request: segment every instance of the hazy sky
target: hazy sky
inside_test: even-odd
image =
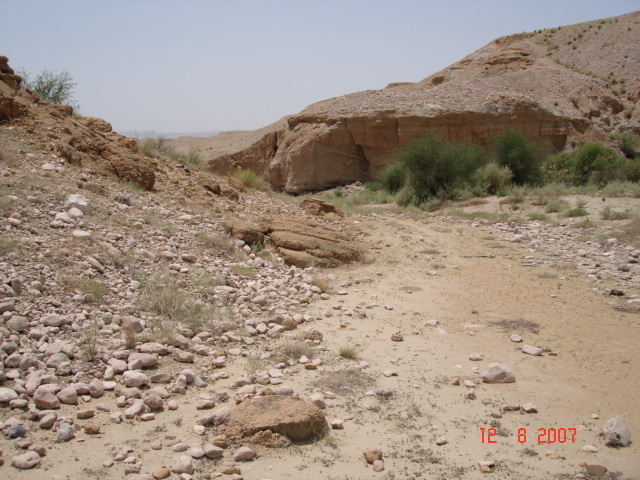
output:
[[[36,73],[42,70],[69,71],[77,83],[75,96],[82,114],[104,118],[120,131],[190,132],[260,128],[288,114],[296,113],[314,102],[356,91],[381,88],[394,81],[417,81],[455,62],[499,36],[615,16],[640,9],[640,0],[385,0],[236,0],[232,1],[94,0],[0,0],[0,53],[9,57],[11,67]]]

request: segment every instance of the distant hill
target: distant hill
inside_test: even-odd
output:
[[[157,138],[161,137],[165,138],[172,139],[180,137],[198,137],[198,138],[214,136],[222,132],[218,131],[188,133],[167,132],[145,131],[132,131],[130,130],[128,131],[117,132],[121,135],[132,138]]]

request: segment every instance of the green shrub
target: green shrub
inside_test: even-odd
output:
[[[547,202],[545,210],[546,213],[555,213],[560,212],[569,206],[567,201],[560,198],[553,198]]]
[[[632,213],[628,208],[624,211],[614,211],[611,206],[605,206],[600,212],[601,218],[604,220],[624,220],[632,218]]]
[[[623,166],[623,160],[611,149],[603,145],[591,142],[583,145],[574,152],[573,157],[573,168],[577,184],[584,184],[594,182],[600,184],[605,184],[615,178],[616,170]]]
[[[497,136],[494,146],[495,154],[498,165],[509,168],[513,174],[513,182],[518,185],[529,184],[533,185],[542,183],[542,172],[541,165],[542,153],[538,145],[534,142],[524,133],[509,126]]]
[[[19,69],[18,73],[22,78],[22,87],[33,91],[39,94],[42,99],[54,104],[67,105],[71,106],[75,109],[79,108],[73,97],[74,90],[77,84],[70,73],[66,70],[59,73],[45,70],[39,73],[32,79],[30,74],[23,69]]]
[[[616,134],[615,138],[618,142],[618,146],[625,156],[626,158],[631,159],[639,158],[640,154],[639,150],[640,148],[640,135],[628,131],[617,135]]]
[[[587,216],[588,214],[587,210],[581,207],[577,207],[567,211],[566,216],[569,217],[576,217]]]
[[[542,166],[544,182],[558,182],[575,183],[574,156],[572,153],[558,153],[560,154],[551,155],[543,162]]]
[[[396,162],[387,165],[381,172],[377,180],[380,186],[391,193],[395,194],[403,188],[406,182],[406,168],[403,162]]]
[[[624,180],[637,183],[640,182],[640,155],[634,159],[629,158],[625,158],[621,166],[616,173],[617,177]]]
[[[404,164],[407,177],[406,181],[412,192],[414,203],[419,204],[432,197],[447,198],[452,198],[455,189],[468,183],[481,164],[483,154],[481,149],[475,145],[451,142],[443,142],[441,136],[436,133],[430,133],[408,145],[399,153],[399,161]]]
[[[494,194],[499,194],[505,190],[511,183],[513,175],[509,167],[504,166],[503,168],[494,162],[489,162],[476,171],[475,180],[477,187],[485,193]]]

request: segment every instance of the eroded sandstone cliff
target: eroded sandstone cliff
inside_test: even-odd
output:
[[[640,113],[636,107],[640,82],[640,42],[629,25],[640,23],[640,11],[622,17],[527,34],[520,34],[498,39],[447,68],[419,82],[392,84],[383,89],[359,92],[319,102],[258,132],[248,132],[240,148],[213,149],[208,159],[211,168],[219,173],[236,168],[248,168],[263,176],[277,189],[295,193],[374,178],[384,166],[393,161],[398,149],[429,131],[441,131],[445,139],[472,142],[488,148],[497,134],[508,125],[520,128],[551,151],[570,149],[589,140],[609,142],[609,132],[640,128]],[[212,145],[222,140],[212,137]],[[618,48],[609,48],[612,41]]]

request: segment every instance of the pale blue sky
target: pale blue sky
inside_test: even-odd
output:
[[[82,114],[105,118],[119,131],[189,132],[259,128],[320,100],[361,90],[382,88],[390,82],[419,80],[451,64],[500,36],[615,16],[640,9],[640,0],[420,0],[320,0],[237,0],[233,1],[103,0],[0,0],[0,53],[9,57],[11,66],[31,72],[69,70],[78,84],[75,95]]]

